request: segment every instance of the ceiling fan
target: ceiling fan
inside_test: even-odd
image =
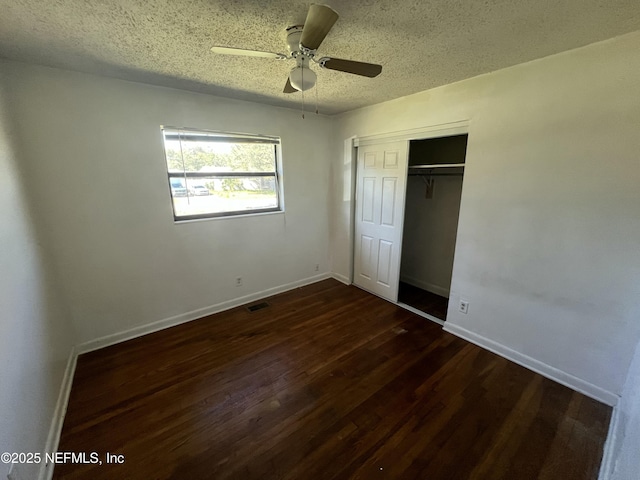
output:
[[[305,91],[314,87],[316,82],[316,74],[310,67],[311,62],[316,63],[322,68],[354,74],[372,78],[380,74],[382,70],[381,65],[328,57],[315,58],[317,50],[337,20],[339,16],[331,7],[325,5],[311,4],[304,25],[297,25],[287,28],[287,45],[289,54],[276,53],[217,46],[212,47],[211,51],[218,54],[264,57],[279,60],[295,59],[297,65],[291,70],[283,91],[285,93],[293,93],[297,91]]]

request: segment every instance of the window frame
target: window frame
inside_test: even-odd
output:
[[[174,222],[178,223],[198,220],[240,217],[253,215],[284,213],[284,201],[282,175],[281,137],[267,135],[219,131],[188,127],[175,127],[160,125],[161,130],[165,170],[167,174],[169,193]],[[166,142],[168,134],[177,135],[179,141],[181,135],[187,135],[218,138],[212,141],[227,141],[232,144],[234,139],[241,140],[235,143],[252,143],[271,144],[274,148],[274,172],[186,172],[183,167],[182,172],[170,172],[167,160]],[[273,207],[261,208],[246,210],[238,210],[187,215],[177,215],[175,205],[171,180],[175,178],[183,179],[185,185],[188,185],[187,179],[200,178],[246,178],[267,177],[274,179],[277,205]],[[187,186],[187,196],[189,196],[189,190]]]

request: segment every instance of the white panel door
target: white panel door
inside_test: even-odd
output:
[[[354,261],[354,284],[391,301],[396,302],[398,291],[402,238],[403,218],[408,159],[408,141],[362,146],[358,150],[356,198]]]

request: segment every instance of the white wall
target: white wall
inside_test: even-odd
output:
[[[34,227],[29,200],[26,194],[29,187],[21,182],[19,146],[12,124],[12,115],[4,85],[4,72],[0,68],[0,305],[2,318],[0,324],[0,452],[43,452],[66,362],[75,339],[56,285],[55,278],[40,244],[38,230]],[[23,479],[36,478],[39,465],[19,465],[19,474]],[[10,466],[0,462],[0,477],[5,478]]]
[[[449,297],[462,186],[462,177],[432,177],[434,184],[432,198],[425,198],[426,186],[422,177],[408,177],[402,247],[401,280],[442,296]]]
[[[331,246],[333,272],[349,276],[351,168],[343,153],[346,138],[429,126],[468,119],[470,123],[464,183],[450,306],[455,306],[460,295],[471,302],[467,316],[450,307],[447,324],[501,347],[582,385],[613,402],[621,392],[634,349],[640,337],[640,250],[638,240],[640,236],[640,105],[638,73],[640,69],[640,31],[622,37],[345,114],[338,119],[335,128]]]
[[[81,343],[258,292],[306,279],[328,271],[328,207],[330,119],[308,113],[305,120],[295,111],[19,63],[3,62],[0,66],[7,72],[9,92],[14,100],[16,125],[25,139],[22,151],[28,185],[38,207],[39,220],[53,254]],[[231,218],[174,224],[171,210],[160,125],[178,126],[282,136],[285,213],[241,218]],[[243,287],[235,287],[235,277],[243,276]]]

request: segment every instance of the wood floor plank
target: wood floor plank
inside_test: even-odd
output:
[[[266,299],[269,307],[251,312],[241,307],[80,356],[58,451],[124,454],[124,465],[58,464],[54,470],[55,479],[312,479],[530,479],[596,479],[611,409],[599,403],[447,333],[437,325],[356,288],[327,280]]]

